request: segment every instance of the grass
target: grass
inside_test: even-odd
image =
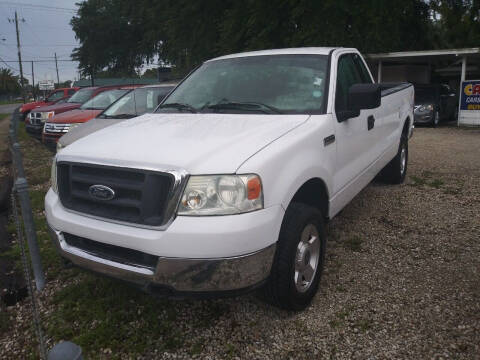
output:
[[[413,182],[412,186],[422,186],[426,184],[426,180],[423,178],[416,176],[412,175],[410,177]]]
[[[368,319],[363,319],[356,321],[354,326],[359,329],[360,332],[364,333],[371,329],[372,327],[372,321]]]
[[[444,181],[440,179],[436,179],[432,180],[429,184],[429,186],[433,187],[437,189],[439,189],[443,184],[444,186]]]
[[[23,105],[23,100],[15,100],[13,101],[0,101],[0,105],[18,104],[22,103]]]
[[[343,244],[344,248],[348,249],[354,252],[358,252],[362,250],[362,245],[363,239],[358,235],[351,235],[344,240]]]
[[[445,184],[443,180],[438,178],[432,178],[434,174],[432,172],[428,171],[423,171],[421,175],[421,176],[412,175],[410,178],[412,181],[411,186],[419,187],[426,186],[432,187],[436,189],[439,189]]]
[[[76,284],[63,288],[55,294],[52,302],[56,309],[52,318],[49,322],[47,332],[57,341],[64,339],[70,339],[87,350],[111,349],[115,353],[141,353],[147,350],[153,339],[161,343],[160,349],[171,351],[181,347],[185,340],[181,331],[176,322],[177,316],[175,310],[163,311],[165,303],[149,295],[143,293],[122,283],[96,277],[89,274],[78,273],[79,280]],[[150,336],[155,333],[155,337]]]
[[[11,115],[9,114],[4,114],[0,113],[0,121],[4,119],[9,116]]]

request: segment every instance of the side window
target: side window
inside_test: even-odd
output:
[[[75,89],[68,89],[67,92],[68,96],[70,96],[74,94],[75,93]]]
[[[372,80],[370,75],[364,63],[361,58],[358,54],[353,54],[353,58],[355,63],[357,67],[357,69],[362,79],[362,83],[372,83]]]
[[[353,58],[353,54],[347,54],[341,56],[338,61],[337,74],[336,93],[335,98],[335,108],[336,112],[343,111],[347,110],[347,106],[348,94],[349,88],[354,84],[362,83],[363,82],[360,74],[358,73],[356,65]]]

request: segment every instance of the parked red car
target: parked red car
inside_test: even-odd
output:
[[[140,85],[135,85],[131,86],[125,86],[101,92],[96,96],[92,98],[76,109],[59,114],[46,121],[42,133],[42,142],[47,145],[55,145],[59,138],[66,133],[69,129],[94,118],[118,99]]]
[[[65,99],[73,95],[79,88],[77,87],[73,87],[71,88],[61,88],[54,90],[43,100],[27,103],[22,105],[19,110],[22,119],[25,120],[27,116],[33,109],[54,104],[60,100]]]
[[[84,103],[104,91],[121,87],[122,86],[107,86],[103,87],[90,87],[82,88],[64,102],[60,102],[49,106],[45,106],[37,108],[30,112],[29,118],[26,122],[26,131],[31,134],[41,136],[45,121],[50,119],[55,115],[79,108]]]

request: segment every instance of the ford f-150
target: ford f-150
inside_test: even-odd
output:
[[[235,294],[260,288],[272,303],[287,309],[299,310],[308,306],[318,289],[326,252],[325,222],[334,217],[379,173],[389,183],[403,183],[407,169],[408,140],[412,132],[414,91],[410,84],[375,84],[363,58],[357,50],[346,48],[298,48],[260,51],[230,55],[206,61],[181,82],[158,107],[155,113],[124,121],[84,137],[58,152],[52,166],[52,185],[45,198],[46,216],[54,243],[62,256],[78,266],[138,284],[146,290],[171,295],[202,295]]]

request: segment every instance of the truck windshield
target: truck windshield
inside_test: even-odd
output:
[[[56,91],[52,93],[47,97],[46,101],[49,102],[53,102],[57,100],[62,98],[64,95],[63,89],[62,91]]]
[[[86,110],[104,110],[119,98],[123,95],[130,90],[126,89],[116,89],[102,92],[96,96],[84,103],[79,109]]]
[[[92,89],[80,89],[67,100],[67,103],[80,103],[82,104],[88,100],[89,100],[94,90]]]
[[[156,112],[206,112],[237,113],[296,114],[321,113],[325,88],[328,56],[322,55],[302,55],[282,55],[250,56],[210,61],[203,64],[175,89],[159,107]]]
[[[125,95],[112,105],[99,116],[99,118],[132,118],[149,112],[153,112],[160,102],[175,86],[163,86],[161,87],[138,88]]]

